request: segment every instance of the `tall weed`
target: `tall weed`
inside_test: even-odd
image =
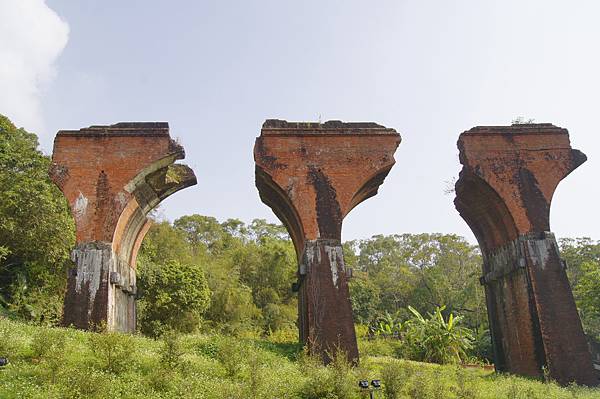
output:
[[[48,372],[48,378],[52,383],[56,383],[57,374],[64,365],[66,356],[65,350],[66,342],[66,336],[63,331],[56,329],[45,327],[40,327],[34,334],[30,345],[32,362],[37,363],[42,363],[44,371]]]
[[[136,349],[134,340],[130,335],[114,332],[104,332],[89,335],[88,344],[102,370],[107,371],[114,374],[123,372],[129,369],[134,358]]]
[[[307,399],[318,399],[322,398],[335,399],[349,399],[358,397],[358,391],[355,387],[358,380],[357,375],[352,368],[352,364],[348,362],[346,354],[338,348],[334,353],[329,355],[333,360],[328,366],[322,366],[319,358],[309,355],[306,351],[302,358],[301,363],[303,372],[307,378],[305,383],[301,390],[301,397]]]

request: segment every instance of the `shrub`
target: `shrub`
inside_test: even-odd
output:
[[[288,326],[287,328],[279,329],[273,331],[269,331],[267,338],[270,342],[277,343],[290,343],[298,341],[298,328],[294,326]]]
[[[401,353],[402,342],[396,339],[376,338],[371,339],[361,339],[358,341],[359,351],[362,356],[393,356],[400,352]]]
[[[265,365],[261,358],[258,354],[254,352],[249,356],[248,363],[248,389],[249,393],[247,396],[253,399],[257,399],[263,396],[263,391],[265,391],[263,370],[265,367]]]
[[[242,369],[248,353],[247,348],[233,338],[229,338],[222,341],[222,342],[217,353],[217,358],[226,371],[227,376],[232,377],[237,376]]]
[[[115,374],[125,371],[130,368],[131,363],[135,353],[135,347],[133,339],[130,335],[114,332],[104,332],[89,335],[88,343],[91,350],[100,364],[101,369]]]
[[[386,312],[376,319],[370,324],[369,329],[369,334],[376,337],[395,338],[399,338],[405,326],[401,321],[399,313],[393,314]]]
[[[474,386],[472,379],[468,379],[467,371],[462,367],[458,366],[456,369],[456,387],[454,390],[458,398],[463,399],[473,399],[477,398],[477,392]]]
[[[292,327],[295,327],[294,323],[296,318],[297,310],[297,305],[269,303],[263,307],[262,312],[264,323],[264,330],[268,332],[282,330],[288,330]]]
[[[474,335],[474,339],[472,343],[472,347],[469,352],[473,356],[474,360],[481,362],[488,363],[493,363],[493,350],[491,337],[489,329],[481,328],[476,331]]]
[[[217,338],[211,337],[207,339],[203,338],[196,342],[194,346],[197,354],[203,356],[214,359],[218,359],[219,349],[219,345],[215,342]]]
[[[13,332],[10,327],[9,323],[1,323],[2,319],[0,317],[0,357],[11,357],[15,351],[13,337]]]
[[[71,398],[75,399],[84,398],[99,398],[106,397],[107,386],[109,382],[106,375],[100,371],[93,368],[80,368],[76,369],[65,369],[62,374],[62,378],[59,382],[60,398]]]
[[[307,399],[318,399],[322,398],[335,399],[347,399],[357,397],[357,389],[355,386],[358,379],[351,365],[347,360],[346,355],[342,350],[338,349],[331,355],[332,361],[328,366],[322,366],[319,358],[312,356],[305,352],[300,361],[301,370],[307,378],[301,389],[301,397]]]
[[[467,352],[472,346],[473,336],[471,330],[460,326],[461,316],[454,317],[451,313],[446,321],[442,314],[444,307],[437,307],[434,313],[429,314],[429,319],[424,318],[417,310],[409,306],[409,310],[412,312],[414,317],[406,322],[406,331],[404,334],[404,353],[414,360],[443,364],[450,363],[456,363],[467,358]]]
[[[381,370],[381,378],[383,383],[384,389],[384,395],[386,399],[395,399],[399,398],[403,387],[406,380],[406,373],[404,373],[404,369],[400,367],[397,362],[393,362],[385,365]]]
[[[140,291],[140,329],[144,334],[155,337],[160,335],[167,330],[175,330],[181,332],[192,332],[198,327],[202,315],[209,306],[210,293],[204,273],[201,267],[195,264],[183,265],[176,261],[169,261],[162,265],[146,264],[141,268],[139,281]]]
[[[179,369],[182,364],[183,356],[185,353],[179,334],[174,331],[169,331],[162,335],[162,344],[159,350],[159,352],[161,359],[161,363],[167,366],[171,370]]]
[[[181,352],[165,346],[166,335],[159,341],[115,334],[112,338],[120,341],[116,345],[123,352],[110,354],[127,360],[126,366],[109,368],[104,349],[92,354],[88,349],[93,336],[108,344],[107,335],[63,329],[51,329],[41,330],[39,326],[15,322],[0,318],[0,331],[10,331],[11,363],[0,369],[0,395],[2,399],[38,398],[93,399],[202,398],[211,399],[234,398],[341,398],[356,399],[363,398],[356,385],[359,379],[381,379],[383,389],[375,394],[377,399],[410,398],[461,398],[594,399],[599,397],[599,389],[571,386],[563,389],[553,382],[543,382],[514,376],[494,374],[480,369],[470,369],[379,357],[375,358],[362,357],[362,369],[352,368],[342,355],[326,368],[317,358],[302,353],[293,360],[273,349],[273,343],[248,342],[235,338],[218,335],[181,337],[178,341],[182,348],[195,347],[183,355],[182,366],[171,368],[165,364],[168,357],[178,359]],[[58,368],[53,382],[46,360],[62,347],[63,361],[57,362]],[[231,378],[219,361],[211,358],[213,349],[222,362],[228,354],[232,354],[229,368],[239,365]],[[53,338],[65,342],[54,345]],[[92,355],[101,357],[97,362]],[[176,354],[166,356],[165,352]]]
[[[56,383],[56,378],[58,373],[63,366],[65,355],[66,337],[63,331],[45,327],[41,327],[34,335],[30,345],[32,360],[38,363],[42,363],[45,371],[47,371],[49,378],[52,383]]]

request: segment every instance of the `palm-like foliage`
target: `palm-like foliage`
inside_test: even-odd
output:
[[[459,325],[462,320],[462,316],[455,316],[451,314],[445,319],[442,313],[445,307],[437,307],[433,313],[429,313],[428,318],[423,317],[417,310],[409,306],[409,310],[414,316],[405,323],[406,330],[403,337],[407,354],[415,360],[424,361],[442,364],[460,362],[468,357],[466,351],[472,347],[473,337],[472,331]]]
[[[386,312],[374,321],[369,327],[369,332],[370,336],[380,337],[385,338],[400,338],[401,334],[403,330],[404,326],[398,314],[393,315],[387,312]]]

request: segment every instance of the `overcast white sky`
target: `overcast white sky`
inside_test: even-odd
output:
[[[559,185],[552,205],[551,226],[558,236],[600,236],[597,206],[600,195],[597,179],[600,173],[600,140],[595,127],[599,112],[600,72],[600,1],[530,1],[298,1],[0,0],[0,110],[17,124],[39,134],[44,152],[49,153],[56,130],[127,121],[169,121],[172,135],[179,137],[187,152],[187,163],[194,168],[200,184],[175,194],[162,205],[168,219],[195,212],[221,218],[235,217],[248,221],[256,217],[276,221],[270,209],[261,203],[254,185],[253,144],[264,119],[315,120],[374,121],[397,129],[404,139],[396,154],[397,163],[377,195],[354,209],[344,222],[343,239],[365,238],[378,233],[427,232],[457,233],[475,241],[470,231],[453,207],[453,195],[444,195],[444,189],[460,170],[455,142],[461,132],[477,125],[508,124],[519,115],[570,129],[572,145],[588,155],[589,160]]]

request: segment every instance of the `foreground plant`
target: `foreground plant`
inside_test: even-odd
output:
[[[429,313],[427,318],[409,305],[409,310],[414,316],[405,323],[406,330],[404,337],[406,351],[411,359],[441,364],[458,363],[467,359],[467,351],[472,348],[473,334],[470,329],[463,327],[459,325],[462,320],[462,316],[454,316],[451,312],[446,320],[442,313],[445,307],[437,307],[433,313]]]

